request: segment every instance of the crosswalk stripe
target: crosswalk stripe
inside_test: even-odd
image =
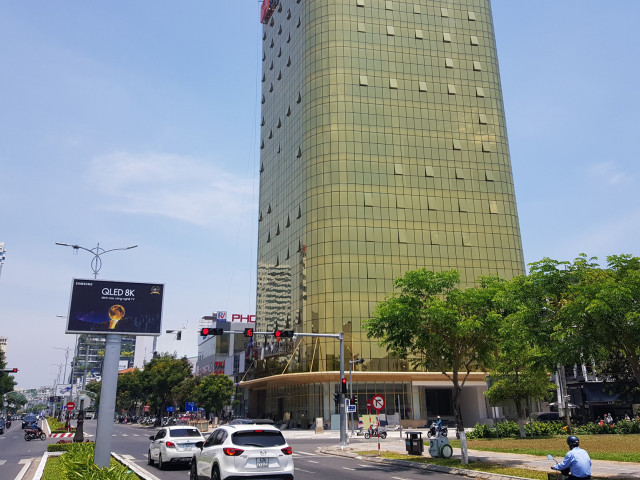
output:
[[[6,460],[0,460],[0,465],[4,465],[6,462]]]

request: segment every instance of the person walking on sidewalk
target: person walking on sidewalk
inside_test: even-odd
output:
[[[565,456],[563,461],[560,463],[551,467],[552,469],[560,471],[566,476],[569,470],[568,480],[587,479],[591,479],[591,460],[586,450],[579,448],[579,440],[577,436],[571,435],[567,439],[567,443],[570,449]]]

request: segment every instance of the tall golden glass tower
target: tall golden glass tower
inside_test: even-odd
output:
[[[507,138],[490,0],[265,0],[263,7],[262,103],[258,261],[257,329],[270,331],[278,327],[309,333],[345,333],[345,363],[359,356],[367,360],[362,369],[393,385],[381,387],[391,395],[402,394],[408,403],[417,380],[402,380],[384,373],[407,371],[407,365],[391,357],[362,331],[361,323],[393,287],[395,278],[420,267],[438,271],[453,268],[460,271],[463,285],[472,285],[479,275],[496,274],[506,279],[525,272]],[[329,377],[299,379],[289,388],[291,373],[335,372],[338,368],[338,342],[308,339],[301,341],[266,342],[260,349],[255,376],[281,374],[290,360],[284,376],[272,377],[264,413],[300,412],[293,398],[320,396],[307,416],[325,413],[326,391],[316,389]],[[359,391],[368,397],[367,379],[360,374]]]

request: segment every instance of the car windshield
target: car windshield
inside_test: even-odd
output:
[[[26,421],[33,421],[37,420],[37,417],[34,415],[28,415],[23,419]]]
[[[191,437],[200,437],[201,435],[198,429],[194,428],[181,428],[179,429],[172,429],[168,432],[170,432],[170,437],[178,438]]]
[[[232,441],[235,445],[240,446],[272,447],[285,445],[285,440],[280,432],[276,431],[252,430],[254,431],[245,431],[234,433],[232,436]]]

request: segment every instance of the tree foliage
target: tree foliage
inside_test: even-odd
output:
[[[604,363],[610,359],[612,354],[624,360],[635,378],[636,384],[640,385],[640,258],[629,255],[607,256],[607,268],[602,268],[592,265],[581,272],[580,280],[568,290],[562,325],[562,331],[566,337],[572,334],[578,338],[582,346],[580,353]]]
[[[16,384],[14,377],[4,372],[0,372],[0,397],[12,391],[13,391],[14,387]],[[0,348],[0,369],[7,368],[5,358],[5,353]]]
[[[199,406],[203,408],[210,413],[220,413],[223,407],[231,403],[231,398],[235,391],[235,387],[233,382],[227,375],[220,375],[213,374],[203,377],[193,392],[195,400]]]
[[[140,377],[144,394],[153,411],[160,413],[164,411],[166,406],[174,406],[172,394],[173,389],[181,383],[186,378],[193,377],[191,364],[185,357],[178,359],[175,355],[167,354],[162,354],[153,357],[145,366]]]
[[[395,290],[376,306],[372,318],[365,321],[364,325],[369,337],[379,338],[382,345],[393,354],[401,358],[408,358],[414,367],[434,371],[440,371],[450,379],[453,385],[454,410],[458,431],[462,441],[462,462],[468,462],[464,425],[461,410],[460,394],[468,375],[473,371],[485,371],[493,364],[501,316],[493,300],[502,282],[496,277],[481,277],[479,286],[463,290],[457,287],[460,280],[458,271],[432,272],[423,268],[409,272],[395,280]]]

